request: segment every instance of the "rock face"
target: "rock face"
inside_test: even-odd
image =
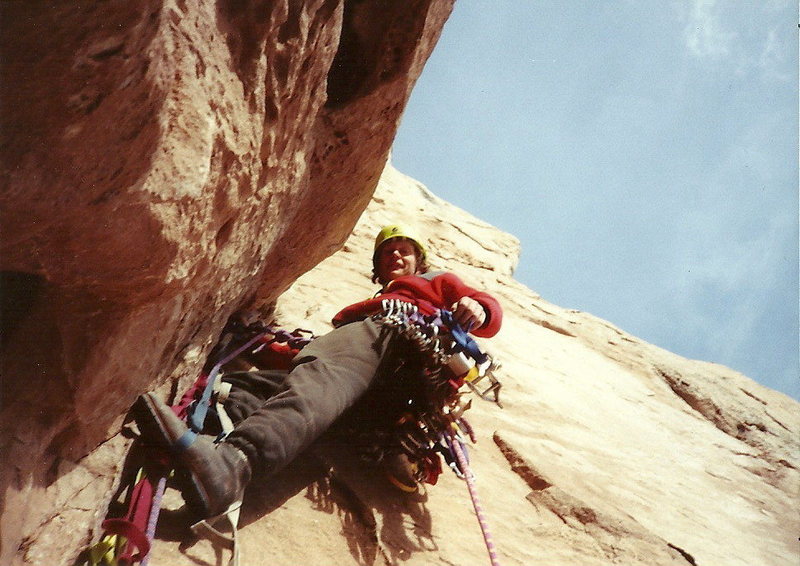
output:
[[[495,338],[481,342],[501,363],[503,409],[477,398],[467,416],[479,436],[470,454],[479,493],[503,566],[539,564],[744,565],[795,565],[798,558],[800,475],[800,404],[723,366],[686,359],[649,344],[589,314],[554,306],[512,278],[518,255],[518,241],[440,199],[417,182],[387,167],[373,199],[343,249],[300,278],[279,301],[277,316],[287,327],[304,326],[324,332],[339,307],[372,295],[376,289],[368,279],[373,237],[379,226],[403,219],[429,237],[433,267],[453,270],[466,281],[497,296],[505,308],[504,327]],[[318,554],[332,557],[324,564],[490,564],[464,482],[447,471],[421,502],[393,492],[374,470],[363,470],[347,460],[337,461],[313,483],[271,505],[254,503],[242,534],[245,557],[253,555],[282,564],[303,563]],[[165,548],[166,563],[179,563]],[[275,486],[262,486],[254,492],[269,493]],[[330,453],[318,448],[328,464]]]
[[[112,0],[86,3],[3,2],[0,145],[3,157],[0,208],[2,212],[2,407],[0,433],[2,511],[0,564],[17,555],[29,563],[56,564],[88,535],[84,527],[97,521],[115,473],[105,466],[111,454],[121,455],[122,445],[93,450],[119,430],[123,415],[140,392],[161,386],[166,390],[193,379],[229,314],[255,298],[268,305],[300,275],[341,245],[370,198],[383,168],[404,105],[452,7],[452,0],[414,0],[400,3],[323,0],[296,2],[264,0]]]
[[[402,219],[430,238],[432,263],[497,296],[507,312],[502,332],[483,344],[501,363],[503,409],[477,398],[467,415],[478,435],[470,457],[481,499],[503,566],[539,564],[795,565],[797,561],[800,413],[798,403],[722,366],[685,359],[654,347],[589,314],[557,308],[514,280],[518,241],[447,203],[384,163],[405,101],[451,7],[451,2],[182,2],[177,0],[50,6],[24,2],[3,4],[3,58],[2,191],[3,346],[1,563],[68,565],[88,543],[95,542],[129,441],[117,432],[134,396],[154,387],[168,397],[183,389],[196,375],[227,317],[236,310],[267,304],[280,295],[274,316],[285,328],[304,327],[323,333],[339,307],[374,294],[369,278],[372,239],[378,226]],[[242,565],[489,564],[464,482],[448,471],[421,497],[403,495],[344,447],[320,444],[275,478],[249,490],[240,532]],[[176,492],[169,490],[151,565],[221,564],[228,556],[186,533]]]

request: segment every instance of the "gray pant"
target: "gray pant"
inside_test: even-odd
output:
[[[387,374],[394,367],[397,354],[393,345],[399,342],[379,324],[370,319],[346,325],[314,340],[302,350],[295,359],[291,371],[238,372],[225,377],[233,386],[230,397],[226,402],[226,409],[237,427],[225,440],[240,449],[248,458],[255,474],[273,474],[290,462],[330,427],[336,420],[350,409],[375,383],[378,376]]]

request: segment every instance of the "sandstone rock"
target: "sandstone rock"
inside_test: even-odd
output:
[[[423,185],[384,165],[403,105],[453,3],[445,2],[368,3],[322,0],[303,2],[117,1],[89,4],[2,3],[2,91],[2,212],[3,326],[1,563],[67,565],[86,544],[96,541],[129,441],[119,431],[125,410],[139,392],[157,387],[166,397],[184,388],[197,374],[226,319],[234,310],[268,305],[280,294],[275,316],[280,324],[324,332],[339,307],[375,293],[369,277],[372,240],[377,226],[403,219],[430,237],[431,262],[498,296],[507,311],[504,329],[484,346],[501,361],[503,409],[476,399],[468,415],[479,436],[470,460],[502,564],[787,564],[797,563],[800,416],[796,402],[722,366],[682,359],[591,315],[554,306],[513,279],[519,248],[517,240],[432,195]],[[241,533],[242,564],[489,564],[464,483],[448,472],[420,498],[402,495],[343,446],[318,445],[277,477],[249,489]],[[188,534],[176,492],[169,490],[151,564],[223,564],[228,556]],[[299,279],[295,278],[345,243],[340,250]]]

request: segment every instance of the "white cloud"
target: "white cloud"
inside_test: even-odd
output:
[[[780,35],[777,27],[768,30],[757,65],[766,79],[776,80],[782,82],[787,82],[791,80],[786,59],[789,52],[788,46],[784,42],[785,38]]]
[[[689,54],[698,59],[718,62],[722,59],[728,60],[737,76],[742,77],[758,72],[763,80],[786,83],[794,80],[796,64],[796,33],[792,21],[798,13],[791,9],[791,3],[781,0],[764,0],[752,3],[725,2],[718,0],[682,0],[675,4],[679,20],[683,23],[682,39]]]
[[[692,54],[700,58],[717,58],[727,56],[730,51],[730,46],[737,34],[725,30],[717,7],[717,0],[691,0],[688,11],[686,15],[687,21],[684,31],[684,39],[687,47]]]

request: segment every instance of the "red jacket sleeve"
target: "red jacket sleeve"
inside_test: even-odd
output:
[[[346,307],[335,316],[332,322],[337,327],[357,320],[361,320],[380,311],[382,299],[397,299],[417,305],[424,314],[432,314],[438,309],[450,309],[452,305],[464,297],[472,298],[481,304],[487,315],[486,320],[480,328],[472,329],[471,333],[481,337],[492,337],[498,332],[502,323],[502,309],[498,301],[487,293],[479,291],[466,285],[456,275],[449,273],[441,273],[431,277],[411,276],[400,277],[386,287],[381,295]]]
[[[472,329],[471,333],[477,336],[489,338],[497,334],[502,324],[503,311],[498,301],[487,293],[475,289],[465,284],[455,275],[451,273],[445,273],[434,278],[431,283],[443,300],[443,308],[449,308],[460,299],[465,296],[476,300],[484,309],[486,313],[486,319],[483,325],[476,329]]]
[[[338,312],[332,319],[332,325],[337,328],[342,325],[364,319],[380,311],[381,304],[379,299],[373,298],[349,305]]]

